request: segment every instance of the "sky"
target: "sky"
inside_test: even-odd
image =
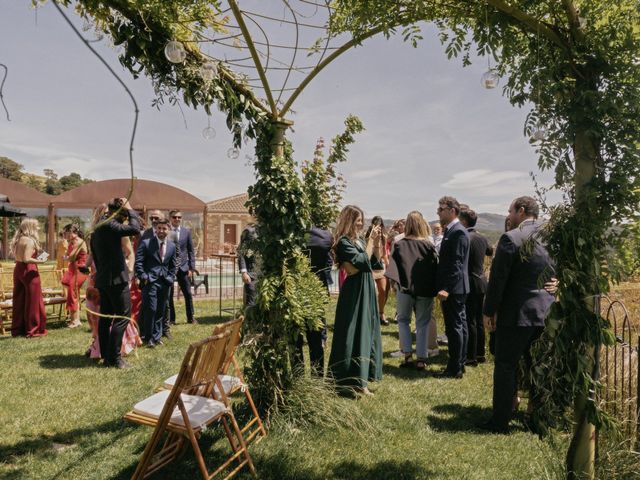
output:
[[[386,218],[402,218],[411,210],[421,210],[426,218],[434,219],[438,198],[450,194],[479,212],[506,214],[510,201],[517,196],[535,194],[530,172],[535,172],[541,186],[551,183],[551,174],[538,172],[536,152],[522,132],[527,109],[513,108],[499,89],[484,90],[479,80],[488,67],[485,59],[476,59],[471,67],[462,68],[460,59],[448,60],[432,26],[424,25],[424,41],[415,49],[398,37],[375,37],[340,57],[312,81],[293,106],[294,130],[289,132],[297,161],[310,159],[319,136],[328,141],[344,129],[343,121],[350,114],[358,115],[367,130],[358,136],[340,170],[348,183],[343,202],[361,205],[367,216],[380,215]],[[128,150],[134,111],[130,98],[94,55],[83,44],[52,5],[46,4],[35,12],[29,0],[1,0],[0,5],[0,62],[9,68],[3,94],[12,119],[8,123],[0,111],[0,154],[23,164],[27,172],[39,174],[47,167],[62,175],[74,172],[95,180],[130,177]],[[141,110],[134,153],[134,176],[171,184],[207,201],[244,192],[255,180],[250,162],[253,144],[245,146],[236,160],[227,157],[231,142],[222,113],[215,112],[210,120],[218,135],[209,141],[200,134],[207,125],[206,113],[183,106],[184,119],[179,108],[166,104],[159,111],[150,105],[155,96],[149,79],[135,79],[119,65],[115,49],[105,40],[94,44],[132,91]]]

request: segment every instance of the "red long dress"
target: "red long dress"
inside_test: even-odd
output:
[[[87,275],[79,271],[77,267],[86,267],[87,252],[83,250],[79,250],[76,255],[75,261],[69,262],[68,269],[65,276],[68,280],[68,287],[66,308],[68,312],[74,312],[79,310],[79,293],[82,286],[87,279]],[[67,253],[68,258],[73,253],[75,249],[74,245],[70,241]]]
[[[36,264],[17,261],[14,268],[13,277],[12,322],[11,329],[12,336],[23,336],[30,337],[43,336],[47,334],[46,323],[46,313],[42,293],[40,276]]]

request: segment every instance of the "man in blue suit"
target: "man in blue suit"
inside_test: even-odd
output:
[[[441,302],[445,325],[445,330],[448,340],[449,357],[447,367],[436,375],[443,378],[462,378],[465,366],[468,337],[467,324],[465,312],[465,303],[466,297],[470,290],[468,274],[468,264],[470,243],[468,233],[458,219],[460,211],[460,204],[455,198],[448,196],[440,198],[437,212],[442,225],[446,225],[439,252],[440,256],[437,271],[438,298]]]
[[[194,308],[190,280],[195,270],[195,255],[191,231],[187,227],[181,226],[182,214],[179,210],[172,210],[170,213],[171,229],[174,240],[178,249],[178,258],[177,281],[185,301],[187,323],[197,324],[198,323],[194,316]],[[173,297],[173,285],[169,299],[170,317],[171,322],[175,324],[176,316]]]
[[[162,329],[162,321],[169,291],[175,279],[176,273],[176,260],[177,250],[175,244],[168,240],[169,222],[165,219],[161,219],[156,222],[155,236],[140,241],[136,252],[135,269],[136,276],[142,288],[142,336],[147,345],[152,348],[161,343]]]

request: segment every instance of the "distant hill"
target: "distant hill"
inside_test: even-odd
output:
[[[495,231],[503,232],[506,216],[497,214],[489,213],[479,213],[476,227],[480,230]]]

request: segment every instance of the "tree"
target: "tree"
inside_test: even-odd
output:
[[[23,176],[24,174],[22,165],[12,160],[7,157],[0,157],[0,177],[5,178],[16,181],[22,181]]]
[[[94,182],[93,180],[82,178],[77,172],[73,172],[68,175],[63,176],[59,178],[59,185],[62,192],[67,191],[85,184]]]

